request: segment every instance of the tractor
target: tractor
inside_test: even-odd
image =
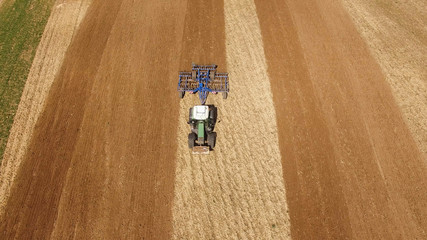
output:
[[[188,146],[192,149],[194,154],[209,154],[209,151],[215,147],[216,139],[216,132],[213,132],[217,118],[217,108],[213,105],[205,105],[209,93],[215,94],[222,93],[223,98],[226,99],[229,91],[228,77],[228,73],[217,73],[216,71],[217,65],[201,65],[193,64],[191,72],[180,72],[179,75],[178,90],[180,99],[184,97],[186,92],[193,94],[198,93],[201,104],[190,108],[188,125],[189,124],[191,128],[191,132],[188,137]]]
[[[199,105],[192,107],[189,111],[189,120],[187,123],[190,125],[191,131],[188,136],[188,144],[189,148],[193,150],[193,153],[198,154],[209,153],[209,150],[213,150],[215,146],[217,133],[212,130],[214,130],[217,118],[217,108],[213,105]]]

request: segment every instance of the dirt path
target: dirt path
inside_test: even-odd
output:
[[[219,123],[217,124],[218,140],[215,150],[208,156],[192,156],[187,146],[188,124],[188,108],[199,103],[197,96],[188,95],[181,101],[179,125],[176,183],[173,214],[174,218],[175,239],[290,239],[290,231],[282,172],[273,102],[267,73],[262,40],[253,0],[243,1],[225,0],[224,7],[225,18],[225,45],[209,41],[212,35],[199,31],[196,35],[205,37],[197,40],[206,43],[205,50],[198,54],[194,53],[188,55],[199,61],[216,61],[220,68],[229,72],[231,88],[229,97],[226,101],[220,96],[210,95],[207,103],[217,105],[219,113]],[[224,35],[219,27],[224,24],[221,20],[221,14],[211,13],[218,18],[209,24],[213,25],[214,36],[219,38]],[[227,70],[222,65],[226,51]],[[207,4],[208,9],[216,9]],[[206,33],[211,33],[209,26]],[[194,22],[190,17],[189,22]],[[184,68],[190,67],[189,63]]]
[[[27,155],[19,172],[0,227],[6,238],[46,238],[51,237],[60,239],[72,237],[93,239],[108,238],[132,238],[164,239],[171,235],[171,203],[173,195],[176,143],[176,125],[172,124],[178,116],[178,102],[176,98],[176,75],[179,66],[176,57],[179,52],[184,16],[186,1],[163,2],[153,1],[136,2],[129,0],[119,1],[93,1],[66,57],[62,69],[51,90],[45,110],[38,123]]]
[[[7,198],[9,197],[11,187],[29,144],[36,123],[43,109],[48,94],[55,77],[59,70],[64,58],[65,53],[91,1],[87,0],[76,1],[72,0],[58,0],[55,4],[39,45],[31,68],[26,83],[10,134],[3,158],[0,170],[0,217],[4,212]]]
[[[277,114],[285,181],[291,221],[292,237],[296,239],[344,239],[348,238],[367,239],[391,239],[395,238],[422,239],[426,237],[427,227],[427,195],[426,166],[407,128],[379,66],[371,56],[367,47],[355,28],[350,18],[340,4],[333,0],[324,1],[316,0],[294,1],[277,0],[268,6],[257,0],[257,4]]]
[[[427,2],[422,0],[410,1],[395,1],[379,0],[374,2],[366,0],[349,1],[344,0],[343,3],[352,17],[359,31],[365,39],[369,46],[371,51],[377,60],[385,74],[386,78],[401,109],[404,117],[419,147],[427,162],[427,65]]]

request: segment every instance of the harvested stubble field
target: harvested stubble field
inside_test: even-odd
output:
[[[397,4],[386,5],[387,0],[369,1],[305,0],[299,1],[277,0],[212,0],[144,1],[122,0],[57,0],[34,60],[8,142],[1,170],[0,238],[11,239],[102,239],[423,239],[427,237],[427,169],[425,155],[425,62],[426,41],[425,3],[413,0],[410,7]],[[219,64],[219,71],[229,72],[231,88],[228,100],[211,95],[207,102],[219,108],[218,145],[209,156],[192,156],[186,145],[188,108],[199,102],[194,95],[179,101],[176,90],[178,70],[189,70],[192,62]],[[402,51],[395,51],[398,46],[396,36],[407,42]]]

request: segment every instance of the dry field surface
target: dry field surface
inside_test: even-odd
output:
[[[427,160],[427,49],[427,1],[396,1],[378,0],[374,1],[364,0],[355,0],[357,1],[344,0],[344,6],[346,6],[360,32],[362,33],[371,49],[373,54],[383,69],[386,79],[390,85],[394,95],[406,121],[425,159]]]
[[[426,33],[425,10],[414,10],[426,5],[422,1],[412,1],[414,8],[384,5],[380,0],[371,5],[365,0],[303,0],[299,1],[275,0],[209,0],[145,1],[123,0],[58,0],[35,58],[8,143],[0,174],[0,239],[329,239],[427,239],[427,166],[425,157],[426,123],[425,69]],[[179,101],[176,89],[178,70],[189,70],[192,62],[219,64],[219,71],[230,73],[230,93],[227,101],[218,96],[209,96],[208,103],[218,106],[219,115],[217,148],[208,156],[193,156],[186,145],[188,108],[198,103],[197,97],[190,95]],[[379,20],[381,16],[389,16],[398,28]],[[399,45],[399,40],[408,42],[402,51],[394,51]],[[422,19],[411,18],[417,13]],[[405,29],[412,34],[408,39]]]
[[[28,146],[32,136],[36,122],[42,111],[48,94],[56,74],[61,66],[66,51],[78,26],[82,19],[91,0],[83,0],[79,1],[69,0],[58,0],[55,5],[40,43],[27,80],[9,137],[7,146],[4,154],[0,171],[0,211],[0,216],[4,211],[5,203],[9,195],[11,186]]]

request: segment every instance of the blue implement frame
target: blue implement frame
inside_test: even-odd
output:
[[[226,94],[229,92],[228,73],[217,73],[216,71],[217,65],[201,65],[193,64],[191,72],[179,72],[179,79],[178,86],[177,90],[183,94],[186,92],[194,93],[198,92],[199,98],[202,105],[206,104],[207,97],[209,93],[217,93],[221,92]]]

